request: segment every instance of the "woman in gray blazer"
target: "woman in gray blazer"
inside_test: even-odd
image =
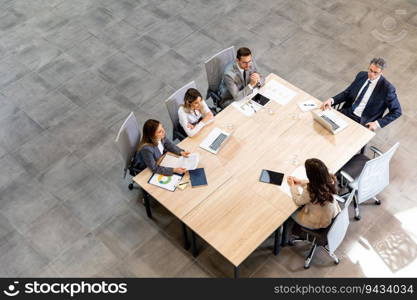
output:
[[[171,152],[175,154],[187,157],[190,153],[178,147],[166,137],[166,134],[161,122],[153,119],[148,119],[143,126],[143,133],[142,138],[137,148],[132,165],[137,170],[142,171],[147,167],[154,173],[170,176],[174,173],[181,174],[185,173],[187,169],[181,168],[172,168],[159,166],[158,163],[164,153]]]

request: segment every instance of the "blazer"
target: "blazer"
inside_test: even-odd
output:
[[[374,89],[362,114],[360,122],[361,124],[365,124],[369,122],[378,121],[381,128],[384,127],[396,119],[401,116],[402,112],[395,88],[382,74]],[[333,97],[334,101],[334,104],[344,103],[343,107],[343,111],[352,113],[352,106],[361,88],[368,79],[367,72],[362,71],[358,73],[355,79],[344,91]],[[383,114],[387,108],[389,112],[384,117]]]
[[[312,229],[318,229],[327,227],[331,224],[332,220],[341,210],[337,202],[337,200],[333,200],[333,202],[328,202],[323,206],[317,203],[312,203],[310,197],[307,187],[308,182],[306,181],[301,184],[304,191],[300,194],[296,185],[291,186],[291,192],[293,200],[295,204],[303,207],[297,210],[293,216],[293,218],[296,222],[302,226]]]
[[[133,167],[140,172],[147,167],[154,173],[156,173],[164,175],[169,176],[173,175],[173,168],[163,167],[156,164],[162,155],[169,151],[175,154],[179,155],[183,150],[175,145],[172,141],[165,137],[161,142],[165,148],[162,154],[157,146],[149,145],[145,145],[138,151],[134,154],[134,158],[132,163]]]
[[[247,71],[246,82],[245,84],[244,81],[243,76],[240,71],[236,60],[228,64],[225,68],[221,84],[219,90],[221,101],[220,105],[223,107],[228,106],[223,104],[227,103],[227,100],[239,100],[252,93],[252,89],[247,85],[250,81],[250,74],[254,73],[258,73],[262,79],[260,81],[262,86],[264,83],[264,79],[258,71],[258,68],[252,56],[252,63],[250,69]]]

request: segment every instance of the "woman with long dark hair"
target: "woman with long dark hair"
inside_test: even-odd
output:
[[[340,212],[340,208],[336,200],[334,200],[333,196],[337,191],[336,184],[337,184],[335,176],[329,173],[325,164],[319,159],[312,158],[306,160],[305,165],[306,173],[308,180],[301,180],[294,177],[288,177],[287,181],[290,187],[293,199],[296,205],[301,206],[291,217],[295,222],[304,227],[311,229],[325,228],[329,226],[335,216]],[[298,187],[302,188],[302,192],[301,194]]]
[[[140,171],[144,170],[147,167],[154,173],[170,176],[174,173],[182,174],[186,172],[186,169],[182,168],[175,168],[163,167],[158,165],[160,158],[167,152],[171,152],[175,154],[187,157],[190,153],[178,147],[166,137],[166,134],[161,122],[153,119],[149,119],[144,123],[142,137],[134,156],[133,165],[134,168]]]

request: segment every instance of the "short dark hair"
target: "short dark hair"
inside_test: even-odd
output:
[[[243,56],[248,56],[252,54],[249,48],[243,47],[241,48],[239,48],[237,52],[237,59],[239,59]]]
[[[373,64],[380,68],[382,70],[387,67],[387,64],[385,60],[384,59],[379,57],[380,58],[373,58],[370,62],[370,64]]]

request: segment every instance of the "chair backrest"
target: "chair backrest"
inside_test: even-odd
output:
[[[235,58],[235,54],[234,45],[221,51],[210,58],[205,62],[205,67],[207,76],[208,84],[208,90],[213,92],[217,92],[221,83],[224,71],[226,65],[233,61]]]
[[[174,130],[177,130],[179,123],[178,110],[180,105],[184,103],[184,96],[186,92],[189,88],[196,88],[196,85],[194,81],[191,81],[191,82],[182,87],[172,94],[165,102],[167,109],[173,125]]]
[[[351,193],[345,203],[345,205],[341,212],[336,216],[327,234],[327,239],[329,250],[329,252],[333,254],[334,252],[342,242],[346,234],[348,228],[349,222],[349,216],[348,212],[349,206],[353,198],[354,194],[355,193]]]
[[[119,131],[115,140],[119,148],[119,150],[123,158],[125,166],[124,165],[125,175],[135,151],[138,143],[141,137],[139,126],[136,118],[133,112],[131,112],[122,125]]]
[[[398,142],[391,147],[388,151],[381,155],[371,160],[367,161],[361,173],[358,178],[358,189],[357,191],[358,203],[361,203],[375,196],[383,190],[389,183],[389,164],[392,157],[399,146]]]

